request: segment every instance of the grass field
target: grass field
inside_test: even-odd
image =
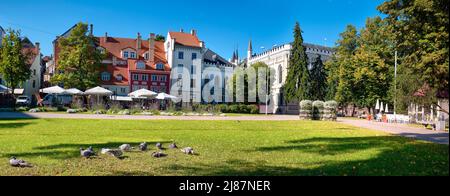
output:
[[[164,175],[229,175],[233,176],[248,175],[252,176],[281,175],[333,175],[449,175],[449,145],[439,145],[393,136],[379,132],[360,129],[333,122],[288,121],[276,122],[201,121],[137,121],[115,120],[53,120],[40,119],[36,120],[0,120],[0,175]],[[104,147],[117,147],[122,144],[129,143],[135,146],[144,141],[150,142],[152,149],[148,152],[134,152],[126,153],[126,158],[122,160],[104,156],[88,160],[79,157],[79,148],[93,146],[97,151]],[[166,147],[174,139],[180,147],[190,146],[195,148],[199,156],[187,156],[176,150],[167,150],[168,158],[155,159],[150,156],[156,142],[164,142]],[[27,160],[36,166],[32,168],[11,168],[7,162],[12,155]]]

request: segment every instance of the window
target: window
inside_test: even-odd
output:
[[[184,65],[183,64],[179,64],[178,67],[177,71],[178,69],[178,73],[183,73],[183,69]]]
[[[36,69],[33,69],[33,75],[36,76]]]
[[[148,75],[147,74],[143,74],[141,75],[142,81],[148,81]]]
[[[167,76],[163,75],[160,77],[160,81],[162,82],[166,82],[167,80]]]
[[[138,81],[139,79],[139,75],[137,74],[132,74],[133,80]]]
[[[124,51],[123,54],[123,58],[127,59],[129,56],[129,55],[128,51]]]
[[[117,75],[116,78],[117,81],[122,81],[123,80],[123,76],[121,75]]]
[[[160,63],[159,63],[156,65],[156,69],[160,70],[164,70],[164,64]]]
[[[196,69],[194,68],[196,68],[193,64],[191,67],[191,73],[192,75],[196,73]]]
[[[34,80],[33,79],[32,88],[35,88],[36,86],[36,81]]]
[[[137,62],[137,69],[145,69],[145,63],[141,61]]]
[[[125,93],[126,89],[125,88],[121,88],[121,93]]]
[[[130,58],[136,58],[136,53],[135,52],[131,52],[130,54]]]
[[[151,78],[152,81],[157,81],[157,76],[155,75],[151,75],[152,80]]]
[[[198,59],[197,58],[197,53],[192,53],[192,60]]]
[[[110,73],[106,72],[103,72],[101,75],[101,80],[104,81],[109,81],[110,79]]]
[[[282,76],[283,78],[283,72],[282,67],[283,66],[279,65],[278,70],[279,83],[281,84],[283,79]]]
[[[147,61],[149,58],[149,53],[145,53],[144,57]]]
[[[151,89],[151,91],[156,92],[160,91],[159,90],[158,87],[154,86],[152,86]]]
[[[184,52],[179,52],[178,55],[178,59],[184,59]]]

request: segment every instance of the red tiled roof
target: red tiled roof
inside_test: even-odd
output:
[[[24,48],[22,49],[22,53],[28,58],[27,63],[27,64],[31,66],[33,63],[39,52],[37,48],[35,47],[27,47],[29,48]]]
[[[105,71],[111,74],[112,74],[111,77],[110,81],[102,81],[100,82],[104,85],[119,85],[124,86],[128,85],[129,80],[128,68],[123,66],[116,66],[109,65],[102,67],[102,68],[100,72],[101,73]],[[122,75],[122,80],[120,81],[116,79],[116,75],[117,77],[118,75]]]
[[[184,46],[195,47],[201,47],[200,42],[197,36],[188,33],[178,32],[169,32],[170,37],[174,39],[175,39],[176,43]]]

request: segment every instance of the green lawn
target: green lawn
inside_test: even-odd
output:
[[[433,144],[388,135],[383,133],[356,128],[332,122],[313,122],[305,121],[271,122],[203,121],[143,121],[109,120],[0,120],[0,175],[207,175],[334,175],[449,175],[449,146]],[[97,150],[104,147],[116,147],[127,142],[134,145],[144,141],[151,142],[152,151],[156,142],[164,142],[166,146],[174,139],[181,146],[190,146],[195,148],[199,154],[198,156],[187,156],[176,150],[167,150],[169,157],[158,159],[151,158],[150,152],[133,152],[125,154],[126,158],[122,160],[104,156],[88,160],[79,157],[78,148],[92,146]],[[30,161],[36,167],[23,169],[9,167],[8,162],[10,156],[16,156]]]

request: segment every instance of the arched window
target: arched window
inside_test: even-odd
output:
[[[106,72],[103,72],[101,75],[101,80],[104,81],[109,81],[111,76],[110,73]]]
[[[282,65],[279,65],[278,68],[278,78],[280,85],[282,83],[283,79],[283,70]]]

